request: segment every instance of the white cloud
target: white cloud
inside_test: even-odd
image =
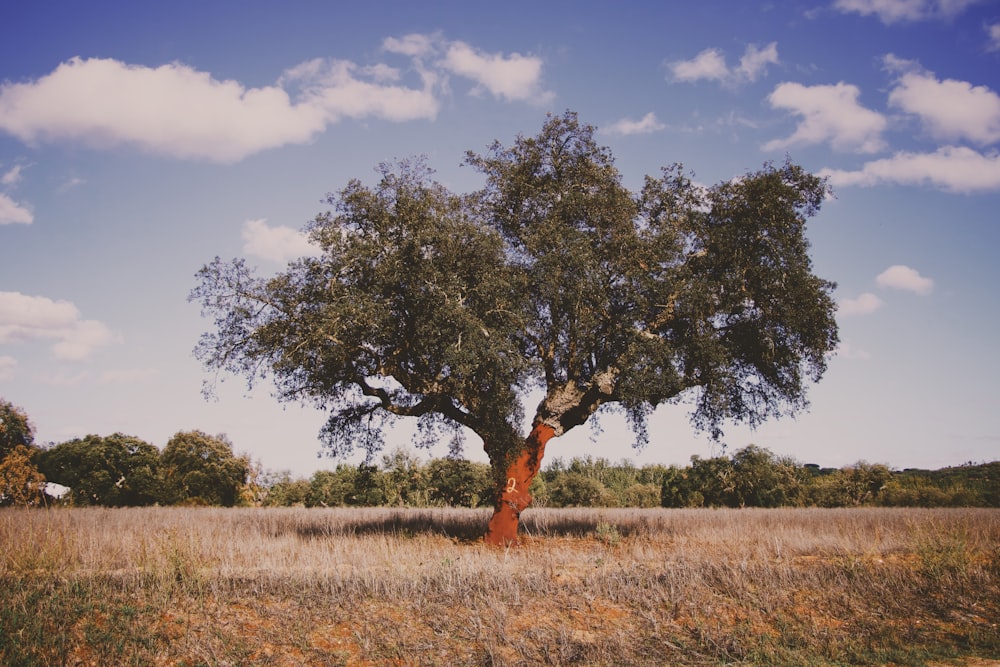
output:
[[[609,134],[627,135],[644,134],[655,132],[664,129],[665,125],[658,121],[654,112],[648,112],[641,120],[637,121],[629,119],[622,119],[602,129]]]
[[[21,181],[22,177],[22,165],[16,165],[0,176],[0,185],[14,185]]]
[[[13,379],[18,362],[15,358],[8,356],[0,356],[0,381],[5,381]]]
[[[552,99],[552,93],[541,88],[542,59],[531,56],[523,56],[517,53],[509,55],[484,53],[475,49],[463,42],[455,41],[447,47],[444,57],[440,63],[442,67],[450,72],[472,79],[496,97],[512,101],[531,101],[544,104]]]
[[[967,147],[944,146],[933,153],[917,153],[901,152],[891,157],[866,163],[859,171],[821,169],[818,175],[828,177],[832,186],[872,186],[884,183],[907,185],[930,185],[950,192],[961,193],[983,192],[1000,190],[1000,154],[983,154]]]
[[[691,60],[671,62],[667,65],[676,81],[690,82],[703,79],[723,81],[730,75],[723,53],[717,49],[711,48],[702,51]]]
[[[874,294],[865,292],[856,298],[846,298],[841,300],[838,305],[838,314],[845,316],[851,316],[866,315],[876,311],[883,305],[882,300]]]
[[[855,86],[841,82],[834,85],[805,86],[801,84],[787,82],[778,85],[768,98],[773,108],[786,109],[802,117],[794,133],[789,137],[769,142],[763,146],[764,150],[782,149],[797,144],[814,144],[828,142],[835,149],[869,153],[881,150],[886,146],[880,135],[886,127],[886,119],[881,114],[863,107],[858,101],[860,90]]]
[[[877,276],[876,281],[879,287],[897,289],[913,292],[920,295],[928,295],[933,289],[934,281],[923,276],[916,270],[904,265],[895,265],[890,267]]]
[[[988,48],[992,51],[1000,50],[1000,22],[985,26],[989,40]]]
[[[865,16],[876,15],[883,23],[888,24],[903,21],[916,21],[930,19],[950,19],[981,0],[835,0],[833,7],[845,13],[857,13]]]
[[[434,118],[438,111],[438,103],[428,80],[424,81],[423,88],[412,88],[396,85],[387,85],[384,80],[391,76],[385,67],[360,68],[349,61],[330,59],[316,59],[301,64],[286,71],[280,80],[283,84],[300,86],[302,90],[303,106],[319,111],[324,123],[338,121],[345,117],[357,119],[372,116],[398,122]],[[364,80],[359,74],[374,77],[374,81]]]
[[[81,360],[89,356],[94,350],[111,342],[113,337],[111,331],[103,323],[93,320],[83,320],[77,307],[68,301],[54,301],[45,297],[29,296],[16,292],[0,292],[0,344],[18,343],[39,340],[54,340],[52,351],[57,358],[67,360]]]
[[[731,69],[727,66],[724,55],[721,50],[713,48],[705,49],[690,60],[674,61],[666,64],[674,80],[680,82],[692,82],[704,79],[730,85],[755,81],[766,71],[767,65],[779,63],[776,43],[774,41],[761,49],[752,44],[748,45],[737,67]]]
[[[284,90],[274,86],[248,89],[235,81],[218,81],[208,74],[177,63],[152,68],[124,63],[113,59],[71,59],[37,81],[0,85],[0,128],[30,144],[48,141],[72,140],[100,148],[129,145],[154,153],[179,158],[196,158],[222,162],[237,161],[252,153],[286,144],[307,142],[324,128],[326,118],[322,110],[310,104],[293,104]]]
[[[437,51],[437,43],[442,39],[437,35],[416,34],[415,33],[399,38],[392,37],[384,39],[382,48],[386,51],[417,58],[421,58],[429,55]]]
[[[1000,141],[1000,96],[986,86],[974,86],[969,82],[950,79],[938,80],[931,72],[909,71],[903,74],[889,95],[889,104],[905,112],[919,116],[928,132],[935,138],[949,140],[965,139],[981,145],[987,145]],[[890,57],[886,59],[890,66],[909,65],[904,61]]]
[[[380,118],[395,122],[435,118],[446,73],[470,78],[479,88],[507,101],[548,102],[553,94],[541,88],[542,59],[530,56],[483,53],[460,41],[444,41],[440,36],[415,34],[383,40],[383,51],[408,57],[421,82],[415,87],[399,84],[404,73],[385,62],[362,66],[340,59],[316,59],[289,68],[274,85],[250,88],[234,80],[222,80],[178,62],[151,68],[106,58],[73,58],[35,81],[0,84],[0,130],[30,144],[71,141],[97,148],[127,146],[173,158],[234,162],[261,151],[286,145],[307,143],[342,118]],[[433,54],[441,58],[428,65],[422,59]]]
[[[279,263],[285,263],[291,260],[306,256],[315,256],[320,253],[320,249],[309,242],[308,235],[298,230],[285,226],[269,227],[264,219],[245,221],[242,229],[243,251],[248,254],[267,260]]]
[[[772,42],[763,48],[758,49],[755,45],[749,45],[741,59],[740,64],[736,71],[738,78],[745,79],[751,81],[756,81],[758,77],[766,71],[767,65],[779,63],[776,42]]]
[[[31,224],[33,221],[33,215],[30,209],[16,202],[4,194],[0,193],[0,225],[17,223],[24,224]]]

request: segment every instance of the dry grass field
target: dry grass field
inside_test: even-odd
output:
[[[0,665],[988,665],[1000,658],[1000,510],[850,509],[720,510],[530,510],[522,517],[529,536],[524,547],[504,551],[476,541],[488,514],[476,510],[147,508],[143,509],[0,510]]]

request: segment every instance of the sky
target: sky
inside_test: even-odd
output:
[[[834,194],[807,226],[815,272],[836,284],[841,345],[822,380],[809,389],[810,411],[751,430],[730,426],[720,444],[691,428],[685,404],[662,406],[650,421],[650,444],[637,452],[622,418],[604,415],[597,429],[581,426],[548,444],[548,458],[586,456],[680,465],[754,444],[805,463],[839,467],[863,461],[901,468],[934,468],[1000,459],[1000,358],[995,347],[1000,327],[1000,63],[1000,3],[995,0],[833,0],[749,2],[464,1],[335,3],[315,1],[2,2],[0,10],[0,396],[23,408],[34,424],[39,445],[122,431],[161,447],[179,430],[221,433],[264,468],[306,476],[337,463],[322,457],[318,434],[326,416],[308,406],[279,404],[266,382],[248,391],[242,378],[209,375],[191,353],[211,323],[188,298],[197,270],[215,257],[244,257],[264,275],[279,272],[290,259],[313,252],[301,230],[351,178],[375,184],[380,163],[424,154],[440,183],[466,193],[483,185],[480,174],[462,164],[465,154],[539,132],[547,114],[575,110],[613,153],[626,185],[634,189],[665,166],[681,162],[699,183],[716,184],[786,158],[828,178]],[[406,425],[390,435],[390,446],[410,446]],[[469,436],[466,457],[486,461],[475,436]],[[201,395],[204,381],[217,382],[215,399]],[[417,455],[445,456],[447,444]]]

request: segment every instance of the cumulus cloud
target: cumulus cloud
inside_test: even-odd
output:
[[[0,225],[20,223],[21,224],[31,224],[33,221],[33,215],[30,209],[26,206],[18,203],[4,194],[0,192]]]
[[[386,80],[394,80],[398,77],[394,70],[379,67],[361,68],[349,61],[330,59],[316,59],[301,64],[286,71],[281,80],[283,84],[301,87],[302,106],[317,110],[325,124],[338,121],[346,117],[356,119],[367,117],[375,117],[397,122],[435,118],[439,107],[433,91],[426,79],[421,88],[409,88],[405,86],[387,84]]]
[[[689,82],[705,79],[709,80],[724,81],[730,74],[723,54],[719,49],[711,48],[702,51],[692,59],[684,61],[678,61],[670,62],[667,66],[676,81]]]
[[[833,5],[834,8],[845,13],[856,13],[866,16],[875,15],[885,24],[908,21],[916,21],[932,19],[950,19],[981,0],[836,0]]]
[[[606,127],[601,129],[606,133],[611,134],[624,135],[645,134],[655,132],[664,129],[665,125],[658,121],[654,112],[649,112],[641,119],[637,121],[630,119],[622,119],[613,123]]]
[[[895,265],[888,268],[877,276],[876,281],[880,287],[909,291],[921,295],[928,295],[933,289],[934,281],[921,275],[917,270],[904,265]]]
[[[266,220],[261,219],[245,221],[242,229],[243,251],[247,254],[278,263],[285,263],[291,260],[306,256],[317,256],[320,252],[319,248],[309,242],[308,235],[298,230],[285,226],[272,227],[267,225]]]
[[[518,54],[505,55],[497,53],[490,54],[475,49],[464,42],[456,41],[449,45],[440,64],[447,71],[469,78],[478,84],[477,90],[483,88],[488,91],[495,97],[511,101],[534,101],[541,104],[550,101],[554,95],[549,91],[543,90],[541,86],[542,62],[540,58]]]
[[[0,128],[29,144],[68,140],[100,148],[128,145],[150,152],[180,158],[198,158],[224,162],[236,161],[252,153],[290,143],[305,143],[323,129],[326,119],[321,109],[309,104],[293,104],[284,90],[275,86],[248,89],[235,81],[221,81],[185,65],[174,63],[154,68],[127,64],[113,59],[73,58],[39,80],[23,83],[10,83],[0,86]]]
[[[7,344],[43,340],[53,341],[52,351],[57,358],[65,360],[83,360],[98,348],[111,343],[113,336],[107,326],[97,320],[84,320],[76,306],[67,301],[55,301],[45,297],[25,295],[17,292],[0,292],[0,344]]]
[[[1000,95],[985,86],[975,86],[968,82],[950,79],[939,80],[932,73],[920,70],[911,63],[888,56],[885,61],[890,68],[907,68],[889,94],[889,105],[907,113],[918,116],[927,132],[936,139],[951,140],[967,140],[980,145],[987,145],[1000,141]]]
[[[866,315],[876,311],[883,305],[882,301],[877,295],[867,292],[862,294],[855,298],[846,298],[841,300],[838,304],[838,313],[844,316],[853,316]]]
[[[484,53],[463,42],[445,40],[439,36],[415,34],[383,41],[383,51],[408,57],[420,80],[415,87],[401,83],[403,71],[384,62],[365,66],[339,59],[316,59],[288,68],[274,85],[248,87],[237,81],[216,79],[211,74],[177,62],[154,67],[126,63],[110,58],[71,58],[43,77],[25,82],[0,84],[0,129],[30,145],[69,141],[100,149],[124,146],[175,158],[231,163],[263,150],[309,142],[333,124],[345,118],[379,118],[395,122],[436,118],[445,75],[461,76],[473,81],[475,88],[507,101],[547,102],[553,96],[541,86],[542,59],[518,54]]]
[[[714,48],[705,49],[690,60],[673,61],[665,64],[675,82],[691,82],[702,80],[716,81],[726,85],[736,85],[740,83],[755,81],[766,72],[767,65],[779,63],[776,41],[764,46],[760,48],[752,44],[747,46],[738,66],[731,68],[726,64],[725,56],[721,50]]]
[[[834,85],[807,86],[797,83],[786,82],[778,85],[767,99],[773,108],[787,110],[802,118],[793,134],[786,138],[771,141],[764,145],[764,150],[784,149],[793,145],[827,143],[836,150],[870,153],[882,150],[886,145],[880,136],[886,127],[886,120],[884,116],[861,105],[858,100],[861,91],[855,86],[841,82]]]
[[[819,170],[819,176],[828,177],[832,186],[873,186],[881,184],[928,185],[950,192],[967,194],[1000,190],[1000,155],[994,153],[984,154],[967,147],[945,146],[932,153],[899,152],[891,157],[868,162],[856,171],[825,169]]]

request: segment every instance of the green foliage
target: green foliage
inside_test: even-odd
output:
[[[35,453],[28,446],[18,445],[8,452],[6,456],[0,460],[0,506],[36,506],[44,503],[44,488],[46,481],[45,477],[39,471],[32,460]]]
[[[0,398],[0,462],[18,446],[31,447],[34,442],[34,428],[25,411],[5,399]]]
[[[357,469],[342,464],[337,466],[336,471],[317,471],[311,478],[305,501],[306,506],[313,507],[319,506],[326,507],[351,505],[355,503],[355,481],[357,477]]]
[[[853,507],[858,506],[995,507],[1000,477],[989,477],[1000,468],[1000,462],[934,471],[891,471],[885,466],[861,462],[839,469],[820,470],[817,466],[803,465],[752,444],[729,455],[708,458],[692,457],[690,466],[635,465],[628,461],[613,463],[604,458],[578,457],[568,461],[555,457],[534,480],[530,491],[538,507]],[[477,507],[492,504],[492,483],[489,465],[451,458],[433,459],[423,464],[411,453],[401,450],[383,458],[381,467],[338,464],[334,471],[318,471],[309,481],[292,479],[287,473],[271,483],[263,505],[348,506],[381,505]]]
[[[674,165],[633,193],[624,187],[610,151],[594,142],[594,130],[569,112],[548,118],[537,137],[518,137],[509,148],[496,142],[485,155],[468,152],[466,162],[486,176],[482,192],[457,195],[433,180],[422,160],[382,166],[379,183],[371,187],[355,180],[327,200],[332,210],[319,214],[308,229],[322,256],[296,261],[269,280],[255,276],[242,260],[212,262],[200,270],[191,297],[215,323],[194,351],[208,369],[243,375],[250,383],[270,375],[281,400],[312,402],[331,414],[321,436],[334,455],[346,455],[357,446],[372,455],[382,447],[382,430],[400,416],[418,419],[418,445],[467,428],[482,438],[497,479],[522,446],[523,398],[528,387],[541,386],[546,393],[533,418],[560,433],[583,423],[601,407],[624,409],[640,441],[647,440],[646,418],[659,404],[693,398],[695,425],[718,436],[727,419],[752,424],[804,409],[806,382],[818,380],[837,341],[832,284],[813,275],[803,228],[828,194],[824,181],[787,162],[705,189]],[[619,501],[627,486],[610,480],[603,483]]]
[[[493,484],[489,466],[460,459],[446,458],[432,460],[427,466],[427,477],[430,483],[429,496],[430,503],[456,507],[476,507],[489,505],[492,501]]]
[[[156,447],[138,438],[118,433],[105,437],[93,435],[68,441],[42,451],[38,458],[39,468],[48,480],[70,488],[69,499],[75,505],[131,506],[153,504],[161,499],[161,486],[159,476],[159,452]]]
[[[579,472],[569,471],[558,476],[548,484],[548,504],[553,507],[568,507],[579,506],[588,507],[606,505],[606,500],[610,497],[604,484],[599,480]]]
[[[200,431],[190,431],[176,433],[168,442],[160,457],[162,476],[162,496],[165,502],[171,504],[217,505],[230,506],[237,504],[242,486],[246,483],[250,468],[249,462],[246,458],[235,455],[231,444],[223,435],[212,437]]]

